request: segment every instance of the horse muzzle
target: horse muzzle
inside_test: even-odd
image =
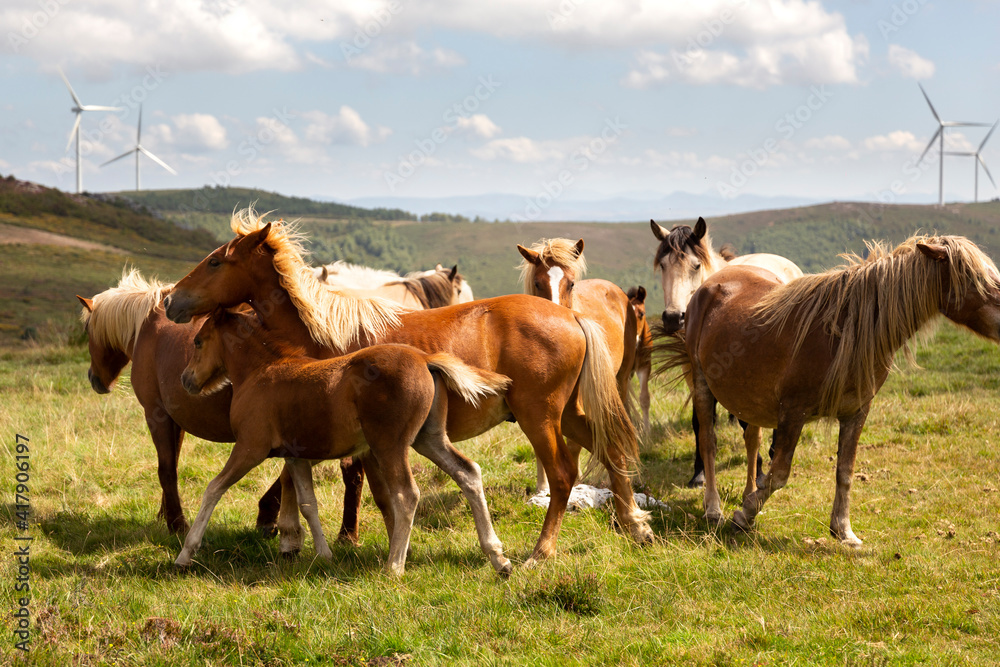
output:
[[[661,316],[663,328],[668,335],[675,333],[680,330],[684,323],[684,314],[681,312],[672,312],[664,311]]]
[[[165,297],[163,304],[164,304],[165,313],[168,319],[176,323],[187,323],[191,321],[191,306],[182,299],[178,299],[174,293]]]
[[[108,394],[111,390],[94,374],[92,369],[88,369],[88,379],[94,391],[99,394]]]
[[[194,377],[194,374],[185,369],[181,376],[181,385],[190,395],[197,395],[201,393],[201,386],[198,385]]]

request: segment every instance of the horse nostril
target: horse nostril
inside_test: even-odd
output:
[[[167,295],[164,299],[163,303],[165,310],[169,310],[171,302],[171,295]]]

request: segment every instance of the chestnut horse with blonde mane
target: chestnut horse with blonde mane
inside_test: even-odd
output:
[[[425,352],[448,352],[474,368],[499,373],[512,379],[503,396],[487,398],[476,406],[448,390],[447,435],[453,443],[479,435],[506,420],[515,420],[529,439],[549,478],[552,499],[529,563],[552,555],[572,487],[578,475],[579,447],[567,444],[563,435],[588,449],[609,471],[619,522],[640,543],[651,539],[647,513],[636,507],[628,475],[637,462],[636,434],[618,393],[607,344],[598,325],[550,302],[521,295],[497,297],[444,308],[407,312],[384,300],[353,298],[332,293],[314,280],[295,235],[281,222],[268,222],[246,210],[233,217],[234,239],[209,255],[175,286],[165,304],[168,317],[180,323],[223,306],[250,303],[267,329],[291,344],[303,347],[310,356],[328,358],[379,343],[407,343]]]
[[[630,406],[631,400],[629,383],[634,368],[636,325],[635,314],[623,290],[611,282],[600,279],[581,280],[587,269],[583,254],[584,242],[582,238],[575,242],[562,238],[540,240],[529,248],[516,245],[523,259],[519,267],[524,293],[543,298],[568,308],[597,323],[602,329],[609,348],[620,397],[625,406]],[[543,468],[539,463],[537,470],[537,491],[543,491],[548,489]]]
[[[787,482],[795,448],[805,423],[826,418],[839,421],[835,500],[831,514],[830,533],[847,546],[861,546],[861,540],[853,533],[848,510],[857,444],[873,399],[892,368],[895,353],[903,346],[909,356],[908,339],[939,314],[994,342],[1000,342],[1000,276],[993,262],[969,240],[958,236],[914,236],[892,250],[879,243],[868,243],[868,258],[845,254],[846,266],[784,284],[772,273],[748,266],[730,266],[708,279],[688,304],[683,337],[676,339],[665,367],[683,367],[693,383],[693,401],[701,423],[700,441],[705,459],[705,517],[712,523],[723,519],[715,472],[716,440],[712,417],[717,402],[750,425],[746,430],[748,469],[742,509],[733,515],[734,525],[749,531],[766,500]],[[756,483],[755,463],[761,428],[775,428],[774,457],[759,489]]]
[[[130,385],[144,412],[147,425],[157,453],[158,475],[162,493],[159,515],[163,517],[171,533],[184,534],[188,529],[178,489],[177,471],[180,452],[185,433],[214,442],[235,442],[229,419],[232,392],[228,387],[208,396],[192,396],[181,387],[180,377],[191,356],[191,343],[199,327],[175,324],[165,316],[160,300],[174,285],[144,279],[136,269],[124,271],[119,284],[89,299],[77,296],[83,306],[81,320],[87,333],[91,362],[87,375],[94,392],[108,394],[126,365],[132,363]],[[353,542],[357,540],[357,509],[364,479],[349,469],[344,476],[347,500],[344,504],[344,515],[338,539]],[[266,535],[273,534],[280,504],[277,486],[260,502],[256,525]]]
[[[360,457],[368,473],[372,491],[384,519],[390,542],[387,572],[402,576],[419,494],[407,457],[410,446],[429,458],[457,482],[470,504],[482,549],[499,575],[506,576],[512,571],[489,517],[479,466],[454,449],[445,434],[448,388],[473,406],[486,397],[502,393],[510,381],[502,375],[469,367],[448,353],[428,354],[404,345],[377,345],[334,359],[316,361],[263,329],[254,314],[229,313],[221,308],[207,318],[194,339],[192,357],[182,375],[182,384],[191,394],[211,393],[232,383],[231,423],[237,439],[223,470],[208,484],[200,509],[175,564],[187,567],[198,549],[212,512],[225,491],[268,457],[284,457],[295,489],[284,488],[279,525],[282,553],[297,552],[302,541],[295,538],[299,508],[308,520],[318,557],[332,558],[320,523],[311,470],[312,461]]]
[[[767,253],[756,253],[740,256],[725,246],[719,253],[714,249],[705,219],[700,216],[693,229],[686,225],[674,225],[669,231],[650,219],[650,225],[654,236],[660,241],[654,257],[654,273],[660,271],[664,296],[664,310],[661,316],[662,333],[669,335],[683,327],[684,313],[693,294],[711,275],[729,265],[743,265],[754,266],[773,272],[783,284],[804,274],[798,266],[784,257]],[[696,435],[696,445],[693,475],[687,485],[690,489],[704,485],[704,466],[697,437],[699,430],[698,415],[692,414],[692,427]]]

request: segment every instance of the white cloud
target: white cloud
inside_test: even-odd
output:
[[[663,152],[652,149],[646,149],[643,154],[644,159],[639,163],[652,168],[678,168],[691,169],[699,171],[727,169],[735,164],[734,160],[715,155],[704,158],[699,157],[697,153],[690,151],[671,151]]]
[[[323,144],[352,145],[366,146],[373,142],[385,139],[391,132],[390,128],[380,127],[373,130],[361,117],[359,113],[351,107],[345,105],[341,107],[336,115],[330,115],[318,110],[301,113],[302,118],[308,122],[304,134],[307,141]]]
[[[450,68],[465,64],[464,58],[456,52],[442,48],[435,48],[429,52],[413,41],[390,43],[384,39],[373,44],[360,54],[347,59],[348,66],[380,73],[393,73],[418,75],[435,68]]]
[[[889,45],[888,57],[890,64],[905,77],[916,79],[926,79],[932,77],[935,72],[935,66],[933,62],[923,58],[913,51],[896,44]]]
[[[171,138],[170,142],[186,148],[204,148],[216,150],[225,148],[228,144],[226,130],[217,118],[210,114],[195,113],[175,115],[171,118],[176,128],[176,132],[170,131]]]
[[[879,135],[867,138],[861,143],[866,150],[883,152],[888,151],[895,151],[922,152],[925,147],[923,143],[914,136],[911,132],[907,131],[897,130],[885,135]]]
[[[474,156],[484,160],[506,160],[521,163],[531,163],[562,159],[568,154],[570,147],[565,141],[536,141],[524,136],[512,138],[498,139],[489,142],[484,146],[471,151]],[[582,142],[576,140],[571,140],[574,146]]]
[[[829,135],[822,137],[816,137],[808,139],[804,143],[804,148],[823,150],[848,150],[852,147],[850,141],[839,135]]]
[[[490,139],[501,133],[501,128],[494,123],[490,118],[484,114],[474,114],[467,117],[459,117],[455,125],[455,130],[460,133]]]

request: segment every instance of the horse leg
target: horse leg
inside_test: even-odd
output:
[[[420,493],[412,474],[405,449],[398,457],[393,450],[389,450],[389,455],[377,463],[381,473],[382,481],[390,492],[390,503],[393,520],[390,535],[389,557],[385,567],[388,575],[399,576],[404,574],[406,557],[409,549],[409,542]],[[374,485],[370,476],[370,486]],[[372,458],[378,456],[373,453]]]
[[[191,564],[193,556],[201,544],[202,538],[215,507],[223,495],[230,487],[241,479],[251,470],[261,463],[267,456],[257,454],[254,448],[241,446],[242,443],[237,443],[223,469],[209,484],[204,494],[199,512],[187,536],[183,547],[175,562],[176,566],[185,567]]]
[[[505,578],[509,576],[512,570],[511,562],[503,556],[502,545],[493,528],[484,491],[480,466],[463,455],[451,445],[445,430],[447,402],[447,396],[442,387],[438,386],[434,406],[428,419],[413,445],[415,449],[447,473],[459,486],[467,500],[473,515],[481,548],[499,575]]]
[[[279,476],[258,501],[258,514],[256,520],[256,527],[263,537],[268,538],[273,537],[278,531],[276,524],[278,520],[282,499],[282,484]]]
[[[359,515],[365,474],[363,464],[351,458],[345,458],[340,461],[341,472],[345,486],[342,522],[338,535],[337,540],[344,543],[357,544],[359,537]]]
[[[544,468],[541,461],[536,456],[536,493],[541,494],[549,493],[550,489]]]
[[[722,522],[721,500],[718,493],[715,467],[716,451],[715,414],[716,401],[699,369],[694,369],[693,405],[700,429],[696,432],[697,444],[704,466],[704,511],[706,520],[711,524],[717,525]]]
[[[161,504],[158,515],[165,519],[169,532],[173,534],[185,534],[189,527],[185,518],[179,495],[177,472],[178,463],[184,432],[177,423],[168,417],[157,418],[162,412],[158,410],[153,414],[147,414],[146,421],[157,453],[159,482],[161,487]]]
[[[697,411],[692,406],[692,429],[695,435],[694,469],[694,473],[691,479],[686,484],[687,488],[702,488],[705,484],[704,464],[702,454],[700,427],[700,422]],[[713,409],[712,420],[714,425],[715,414]]]
[[[622,528],[628,531],[636,543],[643,544],[651,542],[653,537],[652,530],[648,525],[649,513],[637,507],[628,474],[628,461],[619,447],[611,446],[598,460],[604,465],[608,473],[617,517]],[[568,406],[563,418],[563,428],[569,439],[593,452],[593,436],[589,423],[581,412]]]
[[[299,553],[304,543],[304,536],[299,518],[299,499],[292,472],[287,460],[276,482],[279,486],[280,494],[280,507],[275,526],[279,536],[279,552],[286,557],[291,557]]]
[[[794,421],[780,421],[774,432],[775,455],[771,462],[768,472],[756,491],[744,497],[742,510],[737,510],[733,516],[733,523],[744,531],[752,530],[756,516],[768,498],[787,483],[795,448],[800,437],[804,422],[800,420]]]
[[[389,489],[385,481],[378,460],[369,452],[361,456],[352,457],[362,464],[369,481],[369,487],[376,505],[382,515],[388,537],[391,543],[394,527],[394,518]]]
[[[743,499],[757,490],[757,483],[760,473],[758,467],[761,463],[759,452],[761,429],[760,427],[747,424],[744,428],[744,437],[747,459],[747,479]]]
[[[557,419],[551,415],[545,415],[540,418],[530,418],[526,415],[515,413],[518,423],[529,440],[547,476],[550,490],[550,502],[537,543],[525,566],[530,567],[555,554],[556,542],[567,507],[571,490],[578,476],[578,469],[576,461],[567,451]]]
[[[642,367],[635,372],[639,381],[640,389],[639,401],[642,413],[642,420],[644,437],[648,438],[650,433],[650,423],[649,419],[650,397],[648,383],[650,371],[650,367]]]
[[[857,445],[868,414],[870,403],[850,417],[840,420],[836,477],[836,492],[831,517],[830,529],[831,535],[850,547],[860,547],[862,542],[852,531],[849,513],[851,484],[853,479]]]
[[[306,519],[311,531],[317,556],[328,560],[332,559],[332,552],[328,545],[319,519],[318,506],[314,491],[312,472],[312,462],[306,459],[286,458],[285,465],[290,471],[298,500],[298,507]]]
[[[762,457],[759,452],[760,435],[758,432],[757,437],[757,446],[755,447],[756,457],[756,473],[757,477],[755,482],[756,486],[760,486],[763,482],[764,475],[763,468],[763,462]],[[744,433],[744,437],[746,440],[746,434],[749,424],[741,419],[737,420]],[[773,432],[771,448],[769,452],[769,458],[773,458]],[[747,449],[748,457],[750,454],[749,448]]]

